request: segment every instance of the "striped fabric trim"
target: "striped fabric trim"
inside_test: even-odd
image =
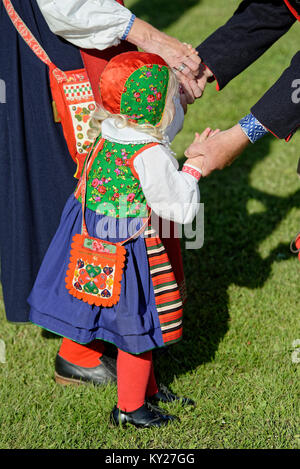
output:
[[[148,258],[149,266],[153,284],[156,304],[157,309],[160,322],[163,339],[165,344],[169,344],[174,343],[180,340],[182,336],[182,324],[183,306],[180,291],[176,281],[175,276],[166,251],[161,241],[153,227],[151,225],[145,230],[144,235]]]

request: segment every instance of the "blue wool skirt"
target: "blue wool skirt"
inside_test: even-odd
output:
[[[144,237],[140,237],[125,244],[127,253],[125,267],[121,284],[120,301],[113,307],[102,307],[92,306],[72,296],[66,288],[65,283],[66,272],[69,264],[70,250],[73,236],[81,231],[82,214],[81,205],[72,193],[65,206],[60,224],[47,252],[28,300],[30,307],[30,320],[37,325],[80,343],[87,343],[95,339],[101,339],[114,344],[120,349],[133,354],[138,354],[164,345],[160,324],[156,307],[153,286],[150,273]],[[91,236],[106,239],[114,243],[123,239],[114,237],[118,233],[121,220],[108,217],[104,218],[109,223],[101,223],[103,216],[86,208],[85,217],[88,231]],[[132,219],[126,219],[125,224],[132,223]],[[137,230],[143,221],[138,220]],[[124,240],[128,237],[125,233]]]

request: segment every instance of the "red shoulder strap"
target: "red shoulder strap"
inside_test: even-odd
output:
[[[85,167],[88,175],[90,173],[89,172],[97,155],[102,148],[104,141],[102,137],[95,146],[95,142],[93,142],[93,143],[84,164],[84,170],[83,170],[76,189],[75,192],[75,197],[78,198],[82,193],[82,189],[84,182],[84,175]]]
[[[45,51],[31,32],[15,10],[10,0],[2,0],[5,8],[13,24],[21,36],[27,44],[32,50],[39,59],[45,63],[48,67],[52,68],[56,68],[50,59]]]
[[[159,143],[157,142],[152,142],[139,149],[130,159],[129,162],[129,166],[135,178],[139,179],[139,177],[134,167],[134,161],[137,156],[144,151],[152,147],[159,145]]]

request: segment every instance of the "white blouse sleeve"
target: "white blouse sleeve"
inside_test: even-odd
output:
[[[134,167],[139,177],[142,188],[148,204],[156,214],[163,218],[182,224],[186,224],[191,223],[199,210],[200,196],[198,185],[198,179],[189,173],[178,171],[178,161],[170,154],[166,148],[161,145],[157,145],[144,151],[138,155],[134,161]]]
[[[129,10],[114,0],[37,0],[40,9],[52,32],[62,37],[77,46],[83,48],[89,48],[102,50],[112,46],[118,45],[121,39],[125,39],[131,27],[135,17]]]

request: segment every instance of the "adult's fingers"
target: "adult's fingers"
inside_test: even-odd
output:
[[[177,39],[172,37],[160,32],[161,38],[159,49],[161,49],[155,52],[162,56],[169,66],[178,70],[181,71],[182,74],[191,79],[196,77],[199,73],[199,69],[201,62],[201,60],[196,50],[192,46],[184,44]]]
[[[201,76],[196,78],[196,82],[198,87],[202,90],[202,95],[204,91],[207,83],[207,77],[205,75],[201,75]]]
[[[201,60],[196,50],[190,45],[184,43],[180,45],[182,50],[182,54],[178,54],[174,62],[173,67],[180,71],[185,76],[190,79],[195,79],[199,74],[199,69],[201,65]]]
[[[201,63],[201,59],[200,58],[197,54],[193,53],[191,55],[187,55],[182,58],[181,63],[185,65],[186,66],[182,71],[182,73],[188,76],[189,74],[192,75],[192,78],[197,77],[199,73],[199,67]]]
[[[195,96],[192,88],[191,88],[189,80],[181,73],[177,71],[175,71],[176,76],[178,80],[179,80],[181,84],[181,88],[185,96],[187,104],[192,104],[195,100]]]
[[[198,85],[197,81],[194,79],[189,79],[182,73],[175,70],[175,73],[177,78],[180,82],[185,93],[189,95],[188,102],[188,104],[193,104],[194,100],[202,96],[202,90]]]
[[[193,80],[189,80],[189,85],[192,90],[193,94],[195,98],[200,98],[202,96],[203,92],[203,88],[201,88],[195,79]]]
[[[197,50],[192,46],[193,45],[185,42],[181,43],[186,46],[189,50],[189,51],[193,51],[191,52],[198,54]]]
[[[175,73],[178,74],[183,77],[189,80],[196,80],[197,72],[192,71],[183,61],[184,60],[183,58],[180,62],[173,65],[173,70],[177,72]]]

